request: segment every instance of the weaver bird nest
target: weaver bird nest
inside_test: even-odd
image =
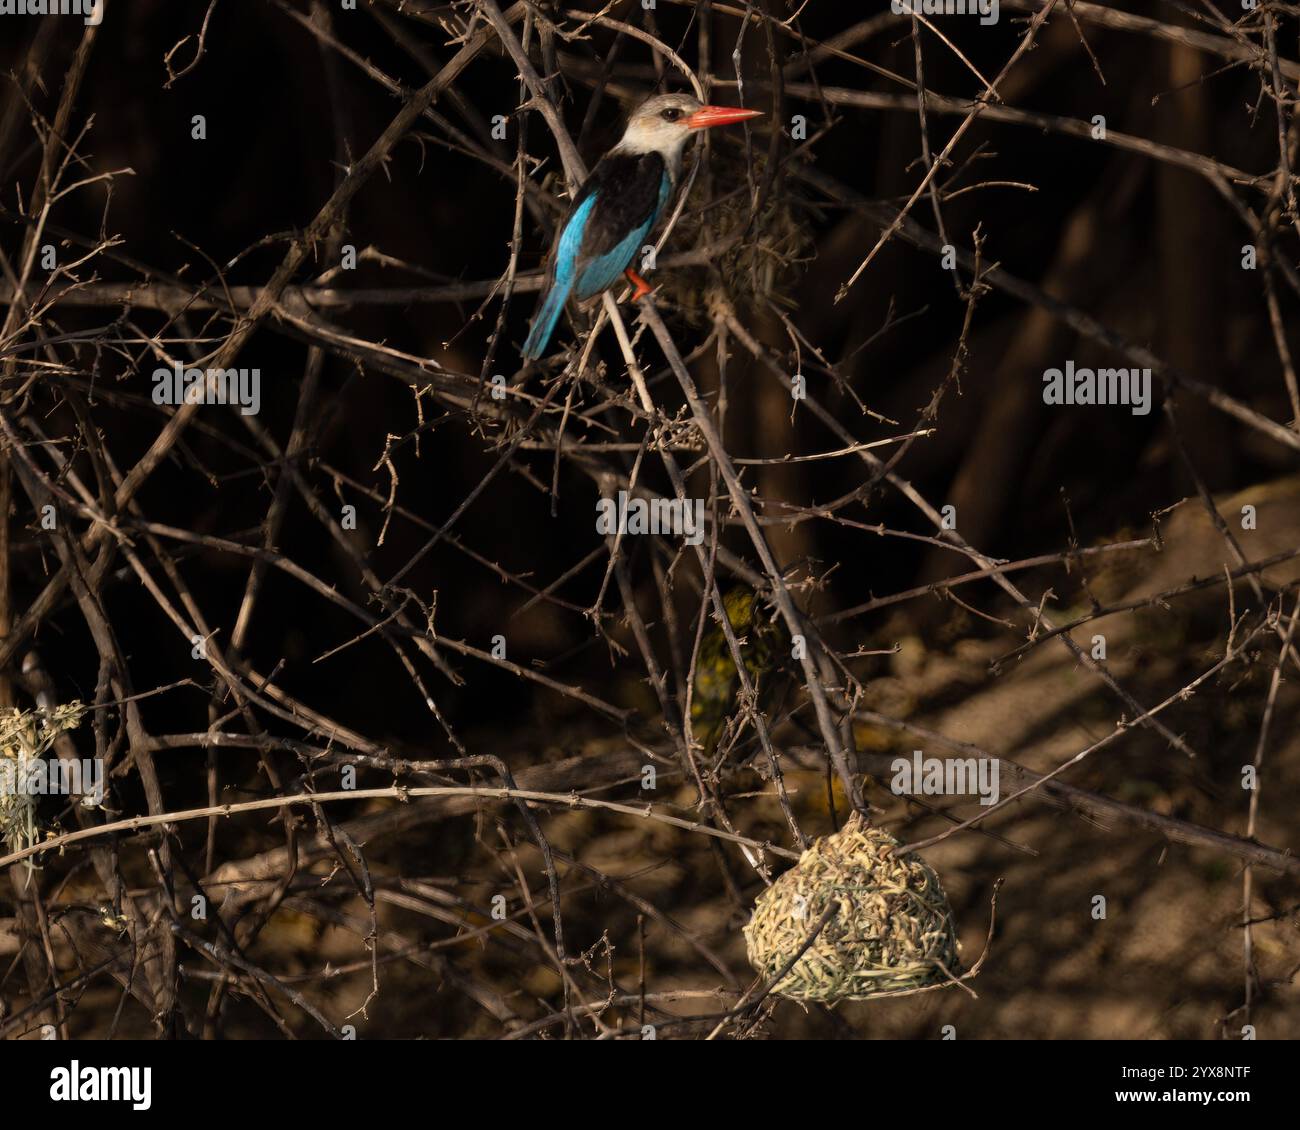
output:
[[[959,971],[958,945],[947,897],[934,870],[915,854],[899,854],[900,843],[888,833],[872,827],[855,812],[840,832],[817,839],[795,865],[758,897],[751,920],[744,929],[750,963],[764,978],[774,979],[799,952],[833,903],[838,907],[774,991],[788,998],[826,1002],[867,999],[888,993],[954,981]]]
[[[32,787],[32,777],[44,768],[37,764],[53,746],[60,734],[78,727],[85,713],[85,705],[75,701],[68,704],[50,708],[40,707],[27,711],[14,708],[0,712],[0,841],[12,849],[30,846],[39,840],[40,829],[37,820],[37,799],[46,789]]]

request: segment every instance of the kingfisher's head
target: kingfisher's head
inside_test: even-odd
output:
[[[677,168],[683,146],[692,135],[700,130],[750,119],[762,115],[759,111],[704,105],[690,95],[674,93],[655,96],[640,105],[632,114],[622,139],[617,148],[625,152],[636,153],[659,152],[673,170]]]

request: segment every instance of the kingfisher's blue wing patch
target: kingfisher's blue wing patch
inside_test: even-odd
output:
[[[575,293],[581,299],[588,298],[615,284],[626,268],[634,262],[672,193],[672,182],[664,170],[648,212],[642,207],[635,226],[611,247],[592,248],[591,244],[599,244],[598,237],[588,240],[582,251],[590,259],[579,272],[575,286]],[[598,213],[591,225],[593,237],[598,235],[598,229],[611,227],[607,213],[622,209],[602,209],[598,204]]]
[[[562,231],[555,254],[554,271],[557,281],[568,282],[573,276],[577,267],[588,223],[597,199],[596,194],[588,196],[577,205]]]
[[[580,299],[586,299],[613,285],[639,252],[657,216],[652,216],[648,221],[635,229],[609,251],[592,259],[577,278],[575,292]]]

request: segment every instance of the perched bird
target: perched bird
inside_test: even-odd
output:
[[[630,266],[672,196],[680,177],[682,150],[695,131],[761,116],[759,111],[704,105],[684,94],[666,94],[650,98],[633,112],[622,139],[599,160],[573,201],[552,252],[547,286],[522,351],[525,358],[535,359],[544,355],[567,298],[588,299],[609,288],[624,274],[635,285],[634,301],[650,291],[650,287]]]
[[[707,755],[711,756],[725,732],[729,718],[736,713],[740,679],[724,630],[719,623],[704,635],[700,645],[691,697],[692,735],[701,742]],[[762,616],[762,605],[753,590],[739,585],[724,595],[723,602],[732,630],[737,639],[747,675],[758,694],[760,710],[771,700],[779,668],[790,650],[784,628]]]

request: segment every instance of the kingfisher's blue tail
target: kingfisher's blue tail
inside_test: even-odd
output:
[[[523,356],[528,359],[538,359],[545,353],[572,286],[572,276],[567,280],[556,280],[535,314],[531,328],[522,350]]]

